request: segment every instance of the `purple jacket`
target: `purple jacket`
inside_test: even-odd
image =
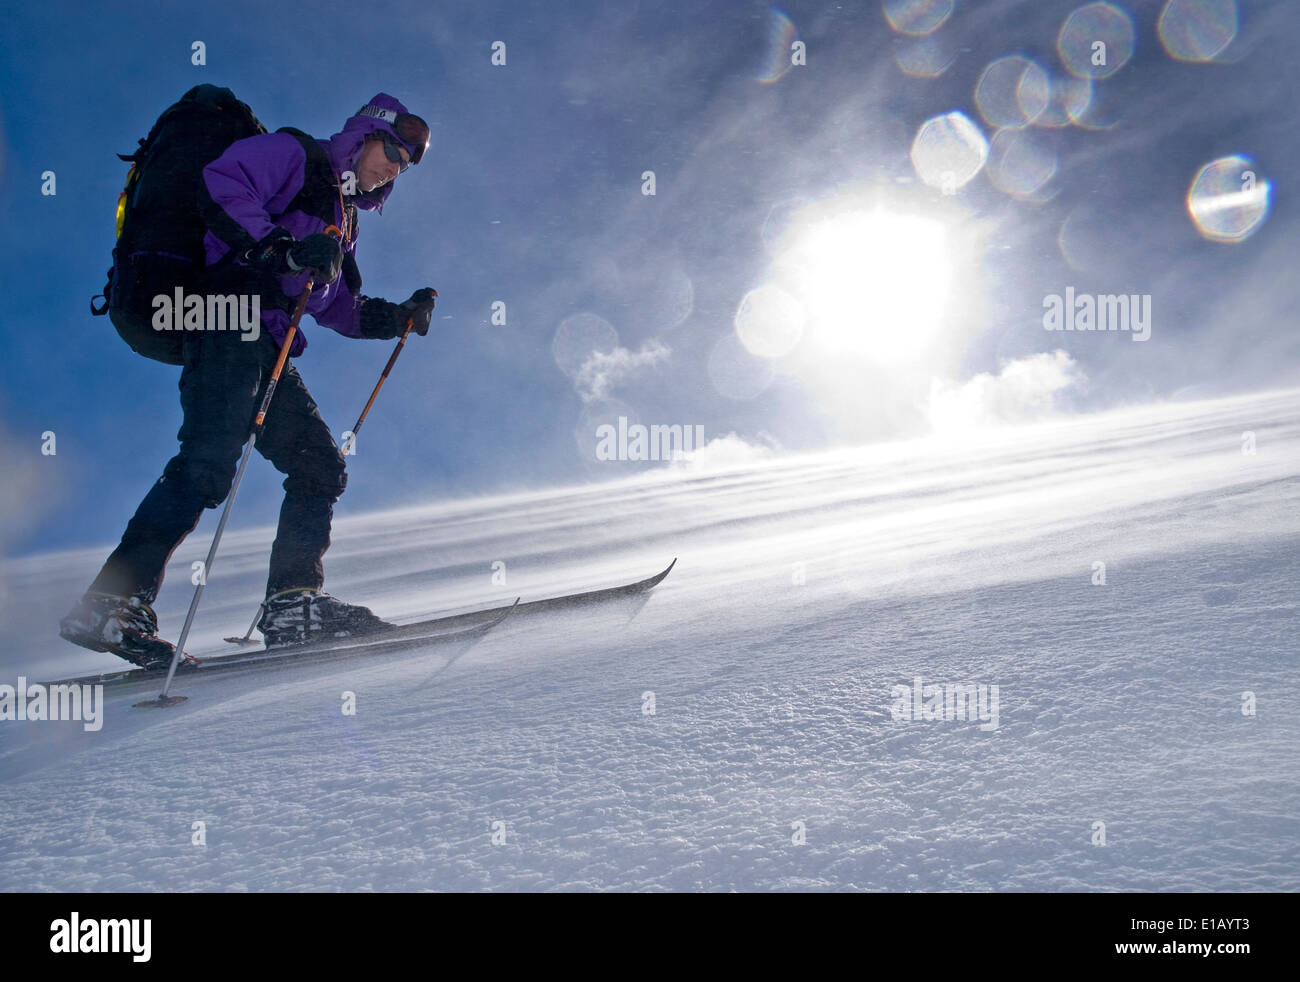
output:
[[[207,265],[212,266],[233,248],[241,254],[270,233],[277,224],[299,239],[323,231],[328,225],[320,218],[297,210],[285,211],[304,185],[307,154],[297,139],[289,133],[269,133],[237,141],[202,171],[207,193],[229,221],[210,222],[204,241]],[[318,323],[348,337],[361,338],[360,311],[364,296],[353,296],[341,275],[333,284],[315,284],[305,311]],[[394,133],[390,124],[370,116],[354,115],[347,120],[343,129],[328,140],[317,141],[324,148],[336,178],[355,167],[367,134],[382,129]],[[281,345],[290,321],[290,314],[264,304],[261,314],[263,328]],[[349,199],[359,209],[380,211],[393,185],[393,181],[369,195]],[[309,275],[305,272],[278,277],[281,290],[290,299],[299,297]],[[405,112],[406,106],[382,92],[370,100],[370,104]],[[308,346],[301,323],[289,354],[297,356]],[[344,229],[343,198],[339,198],[333,224]],[[355,254],[356,228],[342,244],[346,254]]]

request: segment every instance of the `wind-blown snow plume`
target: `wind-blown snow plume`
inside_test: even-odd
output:
[[[670,463],[671,468],[691,471],[720,469],[748,465],[772,457],[774,453],[773,448],[749,442],[733,432],[709,441],[703,446],[684,454]]]
[[[575,386],[584,403],[606,398],[614,385],[642,369],[666,360],[672,350],[657,340],[651,339],[635,352],[621,346],[616,347],[610,351],[593,351],[582,364],[574,380]]]
[[[961,384],[935,378],[931,385],[929,416],[933,430],[940,434],[963,432],[1004,423],[1033,422],[1057,410],[1056,395],[1085,383],[1087,377],[1066,351],[1059,350],[1049,353],[1040,353],[1012,361],[1004,365],[998,374],[981,373]]]

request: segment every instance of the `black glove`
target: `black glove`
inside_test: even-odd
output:
[[[344,258],[340,244],[333,237],[320,233],[310,235],[300,241],[294,239],[291,233],[278,226],[246,254],[245,258],[254,265],[279,275],[298,273],[307,268],[313,269],[317,282],[332,283],[338,278]]]
[[[412,331],[422,336],[427,336],[437,295],[437,291],[432,288],[421,288],[413,293],[409,299],[399,306],[403,314],[401,327],[405,330],[405,318],[409,316],[412,320]]]
[[[422,336],[427,335],[437,292],[430,288],[424,288],[415,292],[410,299],[399,305],[379,298],[366,298],[361,306],[360,327],[363,338],[386,340],[399,336],[405,331],[408,318],[412,320],[412,330]]]
[[[321,233],[317,233],[308,236],[304,239],[295,243],[286,253],[286,264],[290,272],[299,272],[303,269],[310,268],[315,271],[317,280],[332,284],[340,274],[343,258],[342,246],[331,236]]]
[[[277,226],[244,255],[245,260],[257,267],[273,273],[287,272],[286,260],[287,252],[297,242],[292,234],[282,227]]]

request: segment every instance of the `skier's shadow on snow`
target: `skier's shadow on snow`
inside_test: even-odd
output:
[[[605,600],[588,605],[577,604],[565,611],[553,613],[549,616],[562,616],[566,613],[586,607],[598,607],[603,611],[623,616],[620,627],[627,628],[650,600],[649,594],[640,594],[614,600]],[[440,666],[428,675],[425,680],[413,687],[413,691],[419,691],[430,686],[466,654],[478,645],[492,631],[486,631],[481,635],[459,642],[455,647],[454,653]]]
[[[455,644],[445,642],[438,647],[445,649],[452,649],[452,654],[443,664],[428,675],[425,680],[413,687],[413,691],[419,691],[432,685],[438,678],[467,653],[478,645],[488,632],[467,641],[463,640]]]

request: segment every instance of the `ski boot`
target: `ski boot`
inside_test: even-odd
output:
[[[138,597],[129,598],[99,593],[87,593],[60,622],[60,635],[70,642],[97,652],[110,652],[148,671],[167,670],[170,666],[175,653],[174,645],[157,636],[157,620],[154,611]],[[197,660],[187,654],[178,661],[178,668],[197,665]]]
[[[364,636],[396,627],[374,615],[367,607],[347,604],[319,590],[310,588],[293,588],[268,596],[263,605],[263,613],[257,628],[263,633],[266,649],[308,645],[333,640]]]

